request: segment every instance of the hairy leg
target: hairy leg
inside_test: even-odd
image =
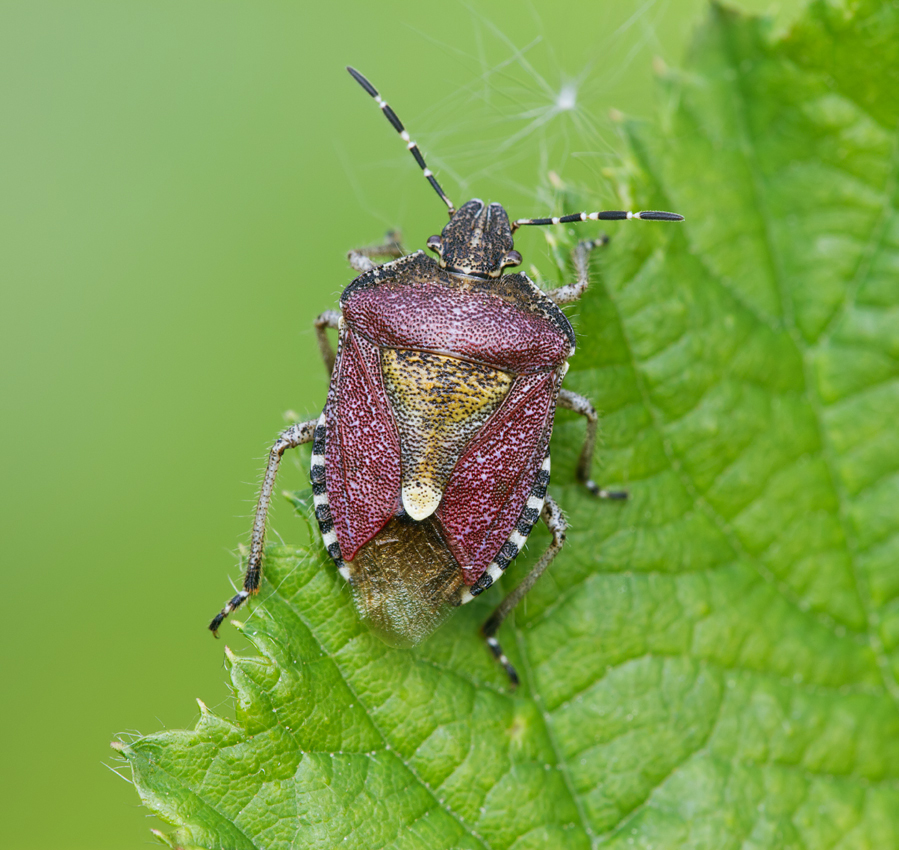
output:
[[[319,419],[315,419],[293,425],[281,433],[270,451],[269,458],[257,504],[252,532],[250,553],[242,590],[235,595],[213,619],[208,627],[217,637],[217,631],[223,620],[249,597],[257,592],[261,581],[266,520],[276,476],[282,455],[289,448],[293,448],[311,441]]]
[[[593,495],[601,498],[617,500],[627,499],[628,495],[626,491],[608,491],[599,487],[591,478],[591,468],[595,447],[598,424],[598,414],[589,400],[585,397],[568,390],[561,389],[558,398],[559,407],[571,410],[585,417],[587,421],[586,436],[579,458],[577,468],[577,477]]]
[[[503,652],[496,634],[504,620],[534,585],[561,549],[564,543],[567,524],[557,503],[547,494],[540,516],[553,536],[552,542],[522,582],[504,598],[482,627],[482,632],[492,653],[506,671],[513,687],[518,685],[519,679],[514,667]]]
[[[350,250],[346,256],[352,268],[360,273],[370,270],[378,265],[371,258],[380,257],[389,257],[395,259],[404,256],[405,252],[400,243],[401,235],[396,231],[391,231],[386,234],[385,242],[380,244]]]
[[[327,336],[326,328],[338,329],[341,316],[340,312],[336,310],[327,310],[319,315],[315,320],[314,325],[317,341],[323,361],[329,375],[333,372],[335,361],[335,353]]]
[[[596,239],[579,241],[572,254],[577,279],[575,283],[565,285],[549,291],[545,294],[557,304],[562,305],[577,302],[586,290],[589,284],[589,263],[590,255],[595,248],[608,244],[608,237],[604,234]]]

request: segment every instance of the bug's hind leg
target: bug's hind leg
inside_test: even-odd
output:
[[[224,619],[258,591],[261,579],[266,520],[277,472],[283,453],[289,448],[293,448],[318,438],[317,430],[318,418],[293,425],[281,433],[270,451],[269,458],[257,504],[252,532],[250,552],[242,590],[237,593],[211,621],[209,628],[217,637],[217,631]]]
[[[577,478],[594,495],[601,498],[616,500],[623,500],[628,498],[628,493],[624,491],[609,491],[599,487],[591,477],[591,468],[596,442],[598,423],[598,414],[591,402],[585,397],[565,389],[561,389],[558,398],[558,405],[563,408],[571,410],[585,417],[587,421],[585,441],[579,456],[577,467]]]
[[[353,249],[348,252],[347,258],[352,268],[359,272],[365,272],[375,268],[377,264],[373,261],[373,257],[387,257],[395,259],[404,256],[405,252],[401,244],[401,234],[397,231],[389,231],[386,235],[384,243]]]
[[[504,598],[482,627],[482,632],[492,653],[506,671],[513,687],[518,686],[519,680],[516,670],[504,653],[498,640],[496,634],[504,620],[534,585],[564,545],[567,524],[557,503],[547,494],[541,513],[541,517],[552,535],[552,542],[522,582]]]
[[[579,300],[589,285],[589,261],[592,251],[598,247],[608,244],[609,240],[608,236],[604,234],[597,238],[579,242],[572,253],[572,257],[577,278],[575,283],[565,285],[546,292],[546,295],[558,305],[573,303]]]

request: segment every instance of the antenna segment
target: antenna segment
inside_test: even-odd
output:
[[[675,213],[659,211],[649,211],[635,212],[615,210],[617,211],[603,211],[587,213],[583,212],[556,217],[546,218],[520,219],[513,222],[512,227],[513,231],[521,226],[530,225],[555,225],[564,223],[581,222],[589,220],[629,220],[633,219],[657,221],[683,221],[684,217]]]
[[[450,218],[455,212],[454,205],[444,192],[431,171],[427,166],[423,156],[416,142],[412,141],[403,124],[387,102],[382,99],[379,93],[369,81],[359,72],[348,65],[347,70],[351,75],[376,102],[385,116],[404,141],[429,182],[448,208]]]

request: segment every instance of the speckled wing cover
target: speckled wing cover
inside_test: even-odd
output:
[[[508,275],[500,280],[481,281],[451,276],[420,252],[359,276],[340,298],[344,322],[324,416],[326,428],[325,467],[330,513],[358,607],[392,642],[415,643],[434,630],[460,599],[462,589],[475,583],[516,526],[547,451],[563,364],[574,348],[573,332],[563,314],[522,275]],[[409,517],[420,509],[423,519]]]

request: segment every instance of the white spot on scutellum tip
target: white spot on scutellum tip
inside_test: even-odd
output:
[[[405,511],[414,521],[421,521],[434,513],[439,505],[443,495],[441,490],[425,482],[418,482],[409,484],[404,484],[402,488],[402,500]]]

